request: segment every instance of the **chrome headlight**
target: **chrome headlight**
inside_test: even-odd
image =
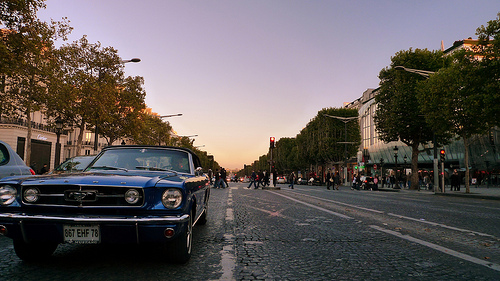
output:
[[[176,208],[180,206],[182,202],[182,193],[180,190],[176,189],[168,189],[163,192],[162,199],[162,201],[163,205],[167,208],[172,209]]]
[[[15,200],[17,194],[17,190],[13,186],[7,185],[3,185],[5,186],[0,186],[0,205],[8,205],[12,204]]]
[[[27,188],[23,193],[23,200],[29,203],[33,203],[37,201],[39,199],[40,195],[40,191],[36,188]]]
[[[126,191],[125,196],[125,201],[130,204],[136,204],[140,199],[140,194],[137,190],[133,189],[130,189]]]

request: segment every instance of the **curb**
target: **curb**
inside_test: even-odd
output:
[[[467,193],[469,194],[461,193],[434,193],[434,195],[441,196],[455,197],[470,198],[482,199],[495,200],[500,200],[500,196],[496,196],[486,195],[475,193]]]

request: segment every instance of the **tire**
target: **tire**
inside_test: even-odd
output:
[[[43,261],[52,255],[56,249],[58,245],[57,243],[49,243],[33,242],[27,243],[22,240],[14,240],[13,245],[14,243],[14,249],[17,256],[24,261],[30,262],[37,261]]]
[[[185,231],[176,239],[170,243],[169,247],[171,260],[172,262],[182,264],[188,262],[191,256],[192,246],[192,241],[193,235],[192,237],[193,219],[193,212],[191,212]]]

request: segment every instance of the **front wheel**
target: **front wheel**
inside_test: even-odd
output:
[[[192,239],[193,217],[193,213],[191,212],[185,231],[176,239],[169,244],[169,248],[171,253],[171,260],[176,263],[180,263],[182,264],[188,262],[191,256],[192,246]]]
[[[14,243],[14,249],[17,256],[21,259],[25,261],[43,261],[52,255],[56,249],[58,245],[57,243],[51,243],[31,242],[27,243],[22,240],[14,240],[13,245]]]

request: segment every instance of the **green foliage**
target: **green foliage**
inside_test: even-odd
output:
[[[441,133],[449,133],[463,137],[468,138],[476,134],[486,133],[491,127],[490,121],[486,116],[486,109],[490,106],[495,106],[486,103],[488,96],[488,92],[484,88],[486,77],[480,74],[485,70],[480,68],[480,63],[473,55],[465,51],[461,51],[454,54],[455,62],[450,66],[441,70],[430,77],[426,83],[421,83],[420,94],[417,99],[422,103],[422,111],[434,131]]]
[[[442,52],[416,49],[415,52],[411,49],[406,51],[401,51],[395,54],[391,59],[391,65],[380,72],[379,77],[381,81],[379,91],[375,98],[377,102],[377,108],[374,120],[377,125],[377,129],[380,139],[387,142],[400,140],[409,146],[423,144],[427,143],[433,139],[433,130],[431,130],[426,122],[421,109],[421,105],[430,102],[427,100],[417,100],[418,82],[426,80],[426,78],[417,74],[399,70],[394,67],[398,66],[402,66],[407,68],[431,71],[436,71],[449,64],[450,59],[442,56]]]
[[[353,143],[347,145],[347,153],[348,157],[356,155],[361,139],[358,120],[354,119],[346,124],[340,120],[325,115],[344,117],[357,117],[358,113],[357,109],[335,108],[326,108],[319,111],[318,113],[295,138],[282,138],[277,141],[274,155],[275,167],[280,172],[288,172],[296,170],[304,170],[311,165],[322,165],[327,163],[344,161],[345,141]],[[267,165],[267,161],[258,160],[261,169],[263,165]],[[347,136],[345,133],[347,127]]]
[[[480,55],[482,59],[479,62],[480,67],[479,74],[483,79],[483,89],[486,93],[485,97],[485,102],[488,106],[484,109],[486,118],[489,124],[493,126],[500,126],[500,55],[500,14],[499,12],[495,20],[488,21],[488,25],[479,27],[476,32],[479,38],[480,44],[479,50],[476,50]]]

